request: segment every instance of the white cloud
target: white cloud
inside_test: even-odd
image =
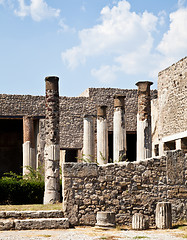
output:
[[[79,32],[80,45],[67,50],[67,51],[62,53],[62,59],[67,63],[68,67],[73,68],[77,67],[80,63],[85,63],[86,59],[91,56],[108,55],[115,57],[116,56],[124,56],[134,52],[135,53],[143,49],[150,51],[152,44],[153,40],[151,34],[156,29],[157,17],[150,13],[146,11],[142,14],[138,14],[130,11],[130,5],[127,1],[123,0],[123,1],[118,2],[117,6],[113,6],[111,9],[107,6],[102,9],[101,14],[101,24],[95,25],[93,28],[85,29]]]
[[[111,83],[115,81],[116,79],[115,71],[117,70],[115,66],[104,65],[105,66],[102,66],[98,69],[92,69],[91,72],[92,76],[93,76],[99,80],[100,82],[105,83]]]
[[[61,32],[70,32],[74,33],[77,31],[73,28],[70,28],[66,23],[65,25],[65,20],[64,19],[60,19],[59,24],[60,29],[58,30],[59,34]]]
[[[187,15],[187,8],[182,8],[177,10],[177,11],[170,14],[170,25],[169,29],[164,35],[160,43],[157,48],[160,52],[162,54],[168,58],[176,59],[184,56],[187,52],[187,33],[186,29]]]
[[[165,11],[163,10],[158,13],[159,19],[159,23],[161,26],[165,24],[165,19],[167,15]]]
[[[0,0],[0,4],[4,4],[4,0]]]
[[[55,9],[49,6],[48,5],[44,0],[30,0],[30,5],[26,5],[25,2],[25,0],[18,0],[19,5],[19,9],[14,11],[17,16],[22,17],[31,16],[34,21],[40,21],[44,19],[53,17],[57,17],[60,15],[60,11],[59,9]]]
[[[130,75],[135,75],[140,74],[148,76],[152,78],[156,78],[159,71],[185,56],[187,51],[187,33],[186,29],[187,15],[187,8],[182,7],[170,14],[170,22],[169,29],[163,36],[159,44],[155,47],[154,37],[159,34],[159,30],[165,23],[166,14],[163,10],[156,16],[146,11],[140,14],[131,11],[129,1],[123,0],[117,3],[111,8],[107,6],[102,9],[100,16],[100,23],[88,29],[84,29],[79,32],[79,36],[80,44],[69,49],[62,53],[62,58],[69,68],[72,69],[76,68],[79,64],[85,64],[88,58],[105,59],[100,67],[91,69],[91,74],[101,82],[108,83],[115,81],[117,73],[124,73]]]

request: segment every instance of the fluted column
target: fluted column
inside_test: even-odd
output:
[[[44,200],[44,204],[52,204],[60,201],[60,189],[59,166],[60,157],[59,134],[59,97],[58,84],[59,78],[54,76],[50,76],[45,78],[46,84],[46,103],[45,126],[46,137],[45,150],[45,185]]]
[[[104,164],[108,163],[108,129],[106,115],[106,106],[98,106],[97,111],[97,160],[98,164]]]
[[[114,154],[113,158],[113,162],[117,162],[124,161],[126,158],[126,135],[125,116],[125,111],[124,102],[125,96],[120,95],[116,95],[114,98],[114,112],[113,127],[114,145],[113,150]]]
[[[95,119],[93,115],[85,115],[84,118],[84,126],[83,143],[83,157],[86,162],[94,162],[95,160]]]
[[[147,159],[145,158],[150,158],[152,155],[152,146],[151,127],[151,103],[150,90],[150,86],[154,83],[147,81],[143,81],[145,82],[139,82],[135,84],[138,86],[138,105],[137,124],[137,161]]]

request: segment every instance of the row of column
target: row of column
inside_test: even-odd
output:
[[[152,156],[152,146],[151,123],[151,106],[150,87],[153,82],[145,81],[143,82],[139,82],[136,84],[138,87],[138,103],[137,126],[137,160],[143,160]],[[113,128],[113,162],[118,162],[126,160],[126,153],[127,149],[126,144],[125,109],[125,96],[119,95],[114,96],[114,105]],[[97,109],[97,160],[98,164],[106,164],[108,161],[108,132],[106,114],[106,106],[99,106]],[[95,162],[95,129],[94,131],[95,123],[95,119],[93,115],[85,115],[84,120],[83,152],[84,159],[88,162]]]
[[[119,95],[114,96],[114,119],[113,123],[114,133],[114,162],[122,161],[126,159],[126,138],[125,115],[125,106],[124,102],[125,96]],[[98,106],[97,111],[97,160],[98,164],[104,164],[108,163],[108,135],[107,116],[106,112],[107,106]],[[84,115],[84,124],[83,147],[83,154],[85,161],[90,162],[95,162],[95,117],[92,115]]]
[[[60,150],[59,139],[59,95],[58,84],[59,78],[54,76],[50,77],[46,77],[46,105],[45,122],[46,140],[44,156],[45,160],[45,184],[44,203],[47,204],[56,202],[60,200],[60,196],[59,192],[60,188],[59,173]],[[138,104],[137,127],[137,160],[142,160],[151,156],[151,116],[150,93],[150,85],[153,83],[146,81],[148,82],[139,82],[136,84],[138,87]],[[113,161],[116,162],[122,161],[126,159],[126,138],[125,115],[125,104],[124,102],[125,96],[117,95],[114,98],[114,115],[113,121],[114,143],[114,152]],[[106,164],[108,161],[108,133],[106,113],[106,106],[99,106],[97,110],[97,160],[99,164]],[[23,118],[24,141],[23,146],[23,175],[27,172],[26,166],[30,166],[34,168],[35,159],[33,118],[28,116]],[[84,118],[84,132],[83,153],[85,158],[90,162],[94,162],[95,150],[95,132],[94,128],[95,124],[94,116],[86,115]]]

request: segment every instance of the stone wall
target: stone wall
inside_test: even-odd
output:
[[[63,166],[63,197],[65,217],[68,217],[71,223],[75,225],[81,224],[84,225],[94,225],[96,221],[96,213],[99,211],[111,211],[116,213],[117,224],[131,225],[132,214],[139,212],[149,216],[151,225],[154,225],[156,203],[160,201],[169,201],[172,203],[173,215],[173,223],[180,219],[187,218],[187,191],[186,187],[187,181],[187,155],[180,151],[169,151],[165,156],[138,162],[129,163],[131,162],[114,164],[110,164],[99,166],[97,164],[81,163],[65,163]]]
[[[137,100],[137,90],[118,89],[112,88],[91,88],[86,90],[86,95],[84,92],[81,97],[60,97],[60,144],[61,148],[82,148],[83,142],[83,118],[84,114],[96,114],[96,105],[107,105],[107,115],[109,126],[109,131],[112,131],[113,127],[113,98],[115,94],[126,94],[126,121],[127,131],[136,131]],[[41,118],[45,116],[45,96],[18,95],[14,95],[0,94],[0,117],[14,116],[21,117],[28,115]],[[157,92],[155,89],[152,93],[152,98],[157,98]],[[41,138],[45,138],[42,136],[43,132],[41,134]]]
[[[159,119],[159,138],[182,132],[187,130],[187,100],[186,102],[187,96],[187,57],[182,59],[168,68],[162,71],[158,75],[158,101],[159,107],[158,105]]]

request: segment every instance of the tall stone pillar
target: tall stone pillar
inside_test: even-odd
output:
[[[23,119],[23,176],[29,173],[30,172],[28,168],[29,167],[36,169],[36,163],[35,152],[34,135],[34,129],[33,118],[30,116],[24,116]]]
[[[143,81],[145,82],[139,82],[135,84],[138,86],[138,105],[137,124],[137,161],[147,159],[145,158],[150,158],[152,155],[152,146],[151,127],[151,105],[150,90],[150,86],[154,83],[147,81]]]
[[[44,204],[52,204],[56,202],[60,201],[60,187],[59,166],[60,156],[59,133],[59,97],[58,84],[59,78],[54,76],[50,76],[45,78],[46,84],[46,102],[45,125],[46,140],[45,147],[45,185],[44,200]]]
[[[84,118],[84,127],[83,144],[83,157],[86,162],[95,162],[95,119],[93,115],[85,115]]]
[[[97,160],[98,164],[104,164],[108,163],[108,129],[106,115],[106,110],[107,106],[98,106],[97,111]]]
[[[114,98],[114,110],[113,129],[113,134],[114,138],[113,143],[113,151],[114,155],[113,158],[113,162],[117,162],[124,161],[126,158],[126,134],[125,117],[125,113],[124,100],[125,96],[120,95],[116,95]]]

